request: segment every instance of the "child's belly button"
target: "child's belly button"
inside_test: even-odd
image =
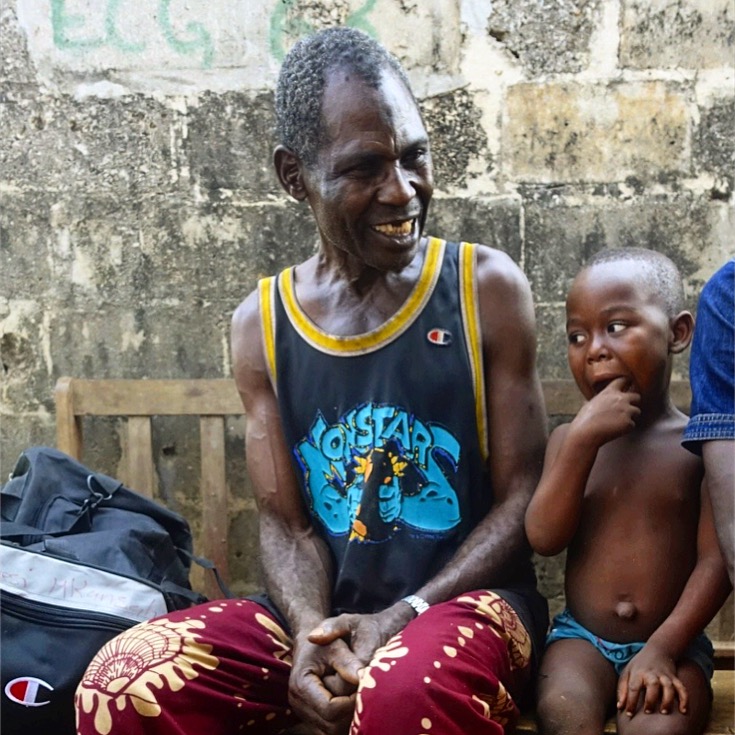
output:
[[[615,604],[614,611],[617,617],[623,620],[632,620],[638,615],[638,610],[634,603],[628,600],[622,600]]]

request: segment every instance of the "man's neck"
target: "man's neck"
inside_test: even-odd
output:
[[[410,264],[398,272],[378,270],[354,258],[352,263],[327,257],[321,252],[296,268],[294,273],[296,298],[307,316],[321,329],[332,334],[347,335],[363,334],[377,328],[394,315],[407,299],[420,277],[425,255],[425,242],[421,246]]]

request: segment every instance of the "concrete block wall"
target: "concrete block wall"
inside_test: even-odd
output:
[[[280,59],[296,38],[309,30],[335,24],[356,25],[379,39],[405,63],[432,134],[437,190],[427,229],[433,234],[484,242],[507,251],[526,271],[536,298],[540,371],[543,377],[567,377],[563,308],[567,286],[581,263],[601,247],[639,245],[663,251],[680,265],[692,310],[703,282],[735,251],[734,165],[735,151],[735,2],[731,0],[365,0],[211,0],[206,3],[69,0],[0,0],[0,476],[7,476],[19,451],[29,444],[54,442],[52,389],[57,377],[218,377],[231,375],[228,336],[231,312],[261,277],[310,254],[316,238],[308,211],[285,198],[271,172],[273,89]],[[191,473],[196,446],[185,426],[157,427],[160,495],[193,518],[197,516]],[[245,592],[258,586],[253,558],[253,509],[242,459],[242,424],[231,423],[233,527],[244,540],[232,563],[235,588]],[[87,435],[95,466],[114,475],[119,457],[115,423],[99,422]],[[542,585],[557,607],[561,602],[559,559],[539,565]],[[687,356],[677,362],[676,375],[687,376]]]

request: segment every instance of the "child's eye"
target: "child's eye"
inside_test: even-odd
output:
[[[613,322],[608,325],[607,331],[610,333],[617,333],[623,330],[626,325],[622,322]]]
[[[582,333],[568,333],[568,341],[570,345],[579,345],[583,343],[585,338]]]

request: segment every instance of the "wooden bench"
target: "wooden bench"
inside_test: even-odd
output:
[[[151,422],[156,416],[192,416],[198,418],[201,449],[200,495],[202,499],[198,553],[212,559],[226,580],[228,578],[229,534],[225,446],[225,422],[227,417],[244,415],[244,411],[233,381],[229,379],[133,380],[91,380],[65,377],[58,380],[55,391],[58,448],[79,459],[84,460],[84,421],[90,417],[118,417],[123,419],[121,430],[122,459],[118,477],[129,486],[150,497],[155,496],[157,481],[153,452]],[[715,699],[708,735],[735,735],[735,673],[733,669],[734,647],[732,642],[717,642],[716,647],[716,664],[718,669],[713,683]],[[573,380],[548,380],[543,382],[544,396],[549,417],[572,416],[583,403]],[[688,381],[673,381],[672,396],[675,404],[683,410],[688,410],[690,397]],[[533,715],[525,714],[516,731],[520,733],[537,733]],[[219,591],[213,580],[205,578],[202,589],[211,596],[217,596]],[[606,727],[605,733],[615,733],[615,725],[612,719]]]
[[[225,379],[195,380],[87,380],[63,377],[57,381],[55,392],[57,435],[57,448],[80,460],[84,459],[84,439],[83,426],[85,417],[121,417],[125,419],[122,429],[122,464],[117,477],[128,486],[149,497],[154,497],[157,482],[153,455],[151,421],[154,416],[198,416],[201,451],[201,471],[199,492],[201,497],[201,528],[196,552],[212,561],[224,579],[228,580],[229,534],[225,447],[225,420],[228,415],[243,415],[244,410],[233,381]],[[203,590],[210,597],[222,596],[211,575],[205,575],[200,583]]]

